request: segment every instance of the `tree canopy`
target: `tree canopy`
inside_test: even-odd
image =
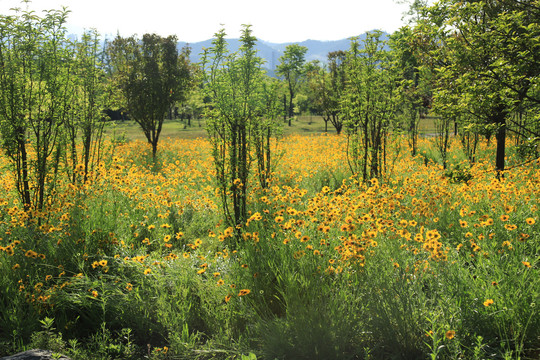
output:
[[[425,17],[415,28],[417,43],[423,50],[425,64],[432,67],[436,72],[438,86],[434,96],[434,102],[438,111],[445,116],[467,118],[471,125],[482,128],[484,132],[496,134],[497,144],[496,167],[501,172],[505,167],[505,144],[507,127],[512,120],[511,115],[525,105],[530,104],[538,105],[540,73],[540,4],[538,0],[517,1],[513,0],[491,1],[470,1],[442,0],[425,10]],[[514,130],[538,136],[538,115],[526,125]]]
[[[122,93],[121,104],[125,106],[132,118],[139,124],[152,148],[154,158],[157,151],[157,147],[164,119],[171,106],[177,101],[183,100],[189,87],[191,75],[189,64],[189,50],[185,48],[182,54],[178,54],[176,36],[161,37],[155,34],[145,34],[140,41],[134,36],[127,38],[117,36],[110,46],[108,50],[114,69],[114,81]]]

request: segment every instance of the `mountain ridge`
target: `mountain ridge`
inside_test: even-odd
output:
[[[258,39],[257,38],[256,47],[259,56],[265,60],[265,67],[268,71],[269,75],[273,75],[275,69],[279,62],[279,57],[282,56],[287,46],[293,44],[298,44],[308,48],[305,58],[307,62],[315,60],[325,63],[329,52],[342,50],[347,51],[350,46],[350,38],[336,40],[314,40],[310,39],[300,42],[296,42],[274,43]],[[204,48],[208,48],[212,46],[212,39],[208,39],[203,41],[190,43],[189,42],[179,41],[177,46],[180,49],[187,45],[191,47],[191,53],[190,60],[193,62],[199,62]],[[229,51],[234,52],[238,50],[240,46],[240,40],[237,38],[226,39]],[[359,35],[360,41],[366,38],[366,33]],[[382,38],[386,38],[390,35],[385,32]]]

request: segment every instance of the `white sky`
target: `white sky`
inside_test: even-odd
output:
[[[267,1],[247,0],[130,0],[33,0],[29,9],[40,11],[44,9],[58,9],[66,5],[70,11],[67,26],[70,33],[79,33],[84,29],[95,28],[102,34],[129,36],[134,34],[155,33],[165,36],[175,34],[180,41],[194,42],[210,39],[224,25],[228,37],[235,38],[239,37],[242,23],[252,25],[253,35],[262,40],[273,42],[298,42],[309,39],[318,40],[337,40],[361,34],[368,30],[379,29],[389,32],[395,31],[403,24],[401,20],[403,12],[407,10],[408,5],[398,4],[393,0],[271,0]],[[11,14],[10,7],[26,7],[18,0],[0,0],[0,14]]]

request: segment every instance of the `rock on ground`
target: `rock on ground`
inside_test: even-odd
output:
[[[47,350],[33,349],[16,354],[0,358],[0,360],[51,360],[55,359],[64,360],[72,360],[66,356],[56,357],[53,358],[52,352]]]

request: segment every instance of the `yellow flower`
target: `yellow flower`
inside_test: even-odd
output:
[[[98,292],[94,290],[93,292],[92,290],[92,296],[95,298],[99,297],[98,296]]]
[[[241,187],[243,186],[242,181],[238,178],[236,178],[233,182],[233,184],[237,187]]]
[[[31,250],[28,250],[25,254],[26,257],[37,258],[38,254],[35,252]]]
[[[107,260],[101,260],[99,263],[100,266],[105,267],[107,264],[108,263]]]
[[[445,333],[445,337],[450,340],[454,338],[455,336],[455,332],[454,330],[450,330]]]
[[[525,267],[530,268],[531,267],[530,262],[524,261],[522,262]]]
[[[238,296],[244,296],[249,294],[250,292],[250,290],[248,289],[243,289],[239,292]]]
[[[530,217],[531,218],[527,218],[526,221],[526,223],[529,225],[534,225],[535,223],[535,219]]]
[[[219,279],[217,282],[217,286],[222,286],[224,284],[224,280],[223,279]]]
[[[130,283],[127,283],[126,286],[126,290],[131,291],[132,291],[133,287],[134,286]]]
[[[250,218],[250,220],[254,221],[258,221],[262,219],[262,217],[260,213],[258,212],[254,213]]]
[[[487,300],[483,302],[483,305],[486,307],[488,307],[494,303],[495,302],[491,299],[487,299]]]
[[[150,268],[146,268],[144,271],[144,275],[146,275],[150,273],[151,273],[152,270]]]

